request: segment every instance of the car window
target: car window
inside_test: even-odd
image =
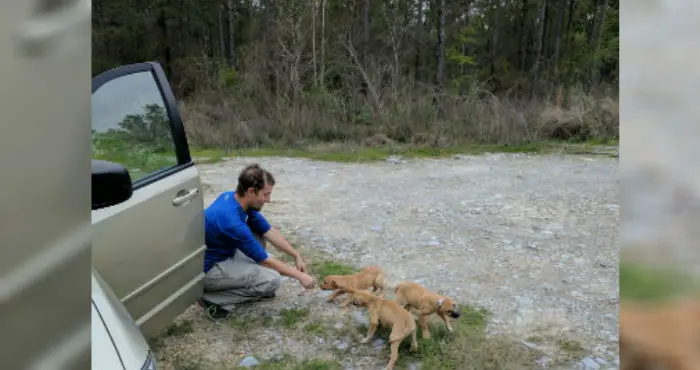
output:
[[[151,71],[142,71],[121,76],[107,82],[92,94],[92,150],[93,158],[116,162],[126,167],[130,173],[134,183],[152,176],[157,173],[177,165],[177,159],[170,120],[163,97]]]

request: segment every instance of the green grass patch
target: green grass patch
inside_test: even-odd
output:
[[[482,154],[488,152],[528,153],[537,153],[549,148],[549,144],[534,143],[519,145],[478,145],[447,147],[408,146],[400,147],[354,147],[350,146],[332,147],[321,146],[316,148],[301,149],[289,148],[248,148],[235,150],[228,152],[221,150],[191,150],[193,157],[206,158],[198,163],[215,163],[225,157],[279,157],[306,158],[321,161],[348,163],[363,163],[381,161],[390,156],[399,156],[403,158],[436,158],[453,156],[459,154]]]
[[[563,351],[569,355],[568,358],[579,360],[585,357],[585,350],[583,346],[579,342],[567,339],[557,339],[556,342],[559,348]]]
[[[575,340],[561,336],[553,336],[549,335],[545,336],[534,335],[527,338],[523,343],[529,346],[533,345],[545,347],[553,347],[558,349],[558,351],[552,359],[553,361],[550,365],[561,366],[567,366],[576,361],[579,361],[585,357],[588,353],[581,343]]]
[[[260,364],[252,368],[260,370],[340,370],[344,368],[336,361],[319,358],[315,358],[303,360],[298,359],[286,353],[283,355],[267,361],[259,360]],[[200,356],[196,356],[189,354],[174,354],[174,361],[169,361],[176,370],[219,370],[242,369],[251,369],[248,367],[244,367],[236,364],[225,363],[222,361],[214,362],[203,360]]]
[[[353,267],[339,262],[333,261],[312,261],[310,267],[312,273],[318,276],[318,281],[322,282],[325,277],[329,275],[348,275],[357,273],[359,270]]]
[[[255,315],[247,314],[239,316],[237,315],[232,315],[225,321],[231,328],[235,329],[236,335],[246,336],[252,332],[255,328],[268,327],[274,323],[274,318],[269,315]]]
[[[450,333],[442,321],[432,316],[429,321],[429,326],[432,338],[428,339],[422,339],[422,330],[418,326],[418,352],[410,352],[410,337],[403,340],[399,348],[399,357],[396,365],[396,369],[405,369],[410,363],[421,363],[421,368],[435,370],[500,370],[533,369],[542,367],[535,361],[544,355],[540,352],[504,336],[486,334],[486,327],[491,314],[486,310],[466,305],[461,305],[462,314],[460,318],[452,321],[454,333]],[[380,326],[374,338],[381,338],[388,341],[390,329]],[[367,326],[361,326],[358,334],[362,336],[366,335]],[[388,343],[383,352],[388,356]],[[371,342],[366,345],[371,347]]]
[[[627,262],[621,262],[619,266],[619,286],[620,298],[626,300],[649,301],[659,301],[664,300],[691,292],[698,291],[696,284],[691,277],[678,271],[667,269],[652,268],[639,264],[635,264]]]
[[[319,321],[313,321],[304,325],[303,330],[307,332],[308,333],[316,335],[322,335],[326,333],[326,328],[323,322]]]
[[[181,320],[183,321],[173,323],[169,325],[157,336],[153,338],[148,339],[149,344],[154,350],[159,349],[163,342],[166,338],[182,336],[194,332],[193,322],[189,320]]]
[[[280,312],[281,321],[282,325],[288,328],[295,328],[299,324],[305,320],[309,315],[309,310],[307,309],[293,308],[295,309],[285,309]]]
[[[132,181],[136,181],[141,178],[155,171],[171,167],[177,164],[176,158],[170,155],[152,152],[145,150],[135,149],[131,151],[122,151],[118,152],[112,151],[103,151],[93,155],[93,159],[104,160],[121,164],[129,171]]]
[[[541,344],[544,342],[544,338],[540,336],[531,336],[527,338],[526,337],[526,342],[529,342],[535,344]]]
[[[332,361],[316,358],[317,359],[297,360],[293,356],[285,355],[277,359],[261,363],[261,365],[256,367],[256,369],[265,370],[341,370],[342,366],[336,361]]]
[[[191,320],[183,320],[183,321],[170,324],[163,332],[162,336],[166,337],[179,336],[191,333],[194,331],[193,324]]]
[[[566,153],[577,154],[591,152],[602,145],[617,145],[616,141],[602,142],[593,141],[589,143],[551,142],[537,142],[511,145],[505,144],[485,144],[459,145],[442,147],[405,145],[399,146],[364,147],[348,145],[320,145],[303,148],[268,147],[264,148],[245,148],[228,151],[213,149],[200,150],[196,149],[191,150],[192,157],[199,158],[198,163],[216,163],[226,157],[280,157],[305,158],[322,161],[353,163],[364,163],[384,160],[390,156],[399,156],[403,158],[437,158],[454,156],[458,154],[473,155],[488,153],[529,153],[533,154]]]
[[[211,365],[207,363],[208,362],[201,357],[203,356],[196,355],[182,351],[184,352],[175,352],[167,361],[171,364],[173,368],[180,370],[198,370],[211,369],[213,370]]]
[[[619,138],[592,138],[588,140],[583,144],[594,145],[616,146],[619,145]]]
[[[201,149],[191,148],[190,153],[195,162],[199,164],[211,164],[220,162],[227,157],[277,157],[306,158],[319,161],[347,163],[364,163],[381,161],[393,155],[408,159],[452,157],[459,154],[468,155],[477,155],[487,153],[526,153],[537,154],[560,153],[580,154],[592,152],[603,144],[591,143],[541,142],[513,145],[487,144],[440,147],[422,146],[398,146],[366,147],[343,145],[322,145],[299,148],[270,147],[264,148],[244,148],[228,151],[217,149]],[[126,166],[135,181],[157,170],[170,167],[177,163],[174,151],[156,151],[143,145],[130,144],[120,141],[93,141],[93,158],[116,162]],[[614,152],[609,156],[617,156]]]

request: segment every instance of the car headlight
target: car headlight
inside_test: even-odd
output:
[[[157,367],[153,353],[149,350],[147,358],[141,369],[142,370],[157,370]]]

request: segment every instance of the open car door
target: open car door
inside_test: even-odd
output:
[[[92,82],[92,134],[93,158],[118,163],[126,167],[132,178],[133,195],[125,202],[92,211],[92,264],[123,304],[147,337],[155,336],[177,316],[198,299],[202,293],[204,242],[203,198],[199,174],[190,156],[186,135],[177,104],[162,67],[157,63],[148,62],[123,66],[97,75]]]

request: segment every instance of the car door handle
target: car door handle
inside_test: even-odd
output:
[[[176,197],[172,200],[172,204],[175,206],[180,206],[186,203],[192,199],[199,193],[199,188],[195,188],[188,191],[184,189],[178,192]]]

